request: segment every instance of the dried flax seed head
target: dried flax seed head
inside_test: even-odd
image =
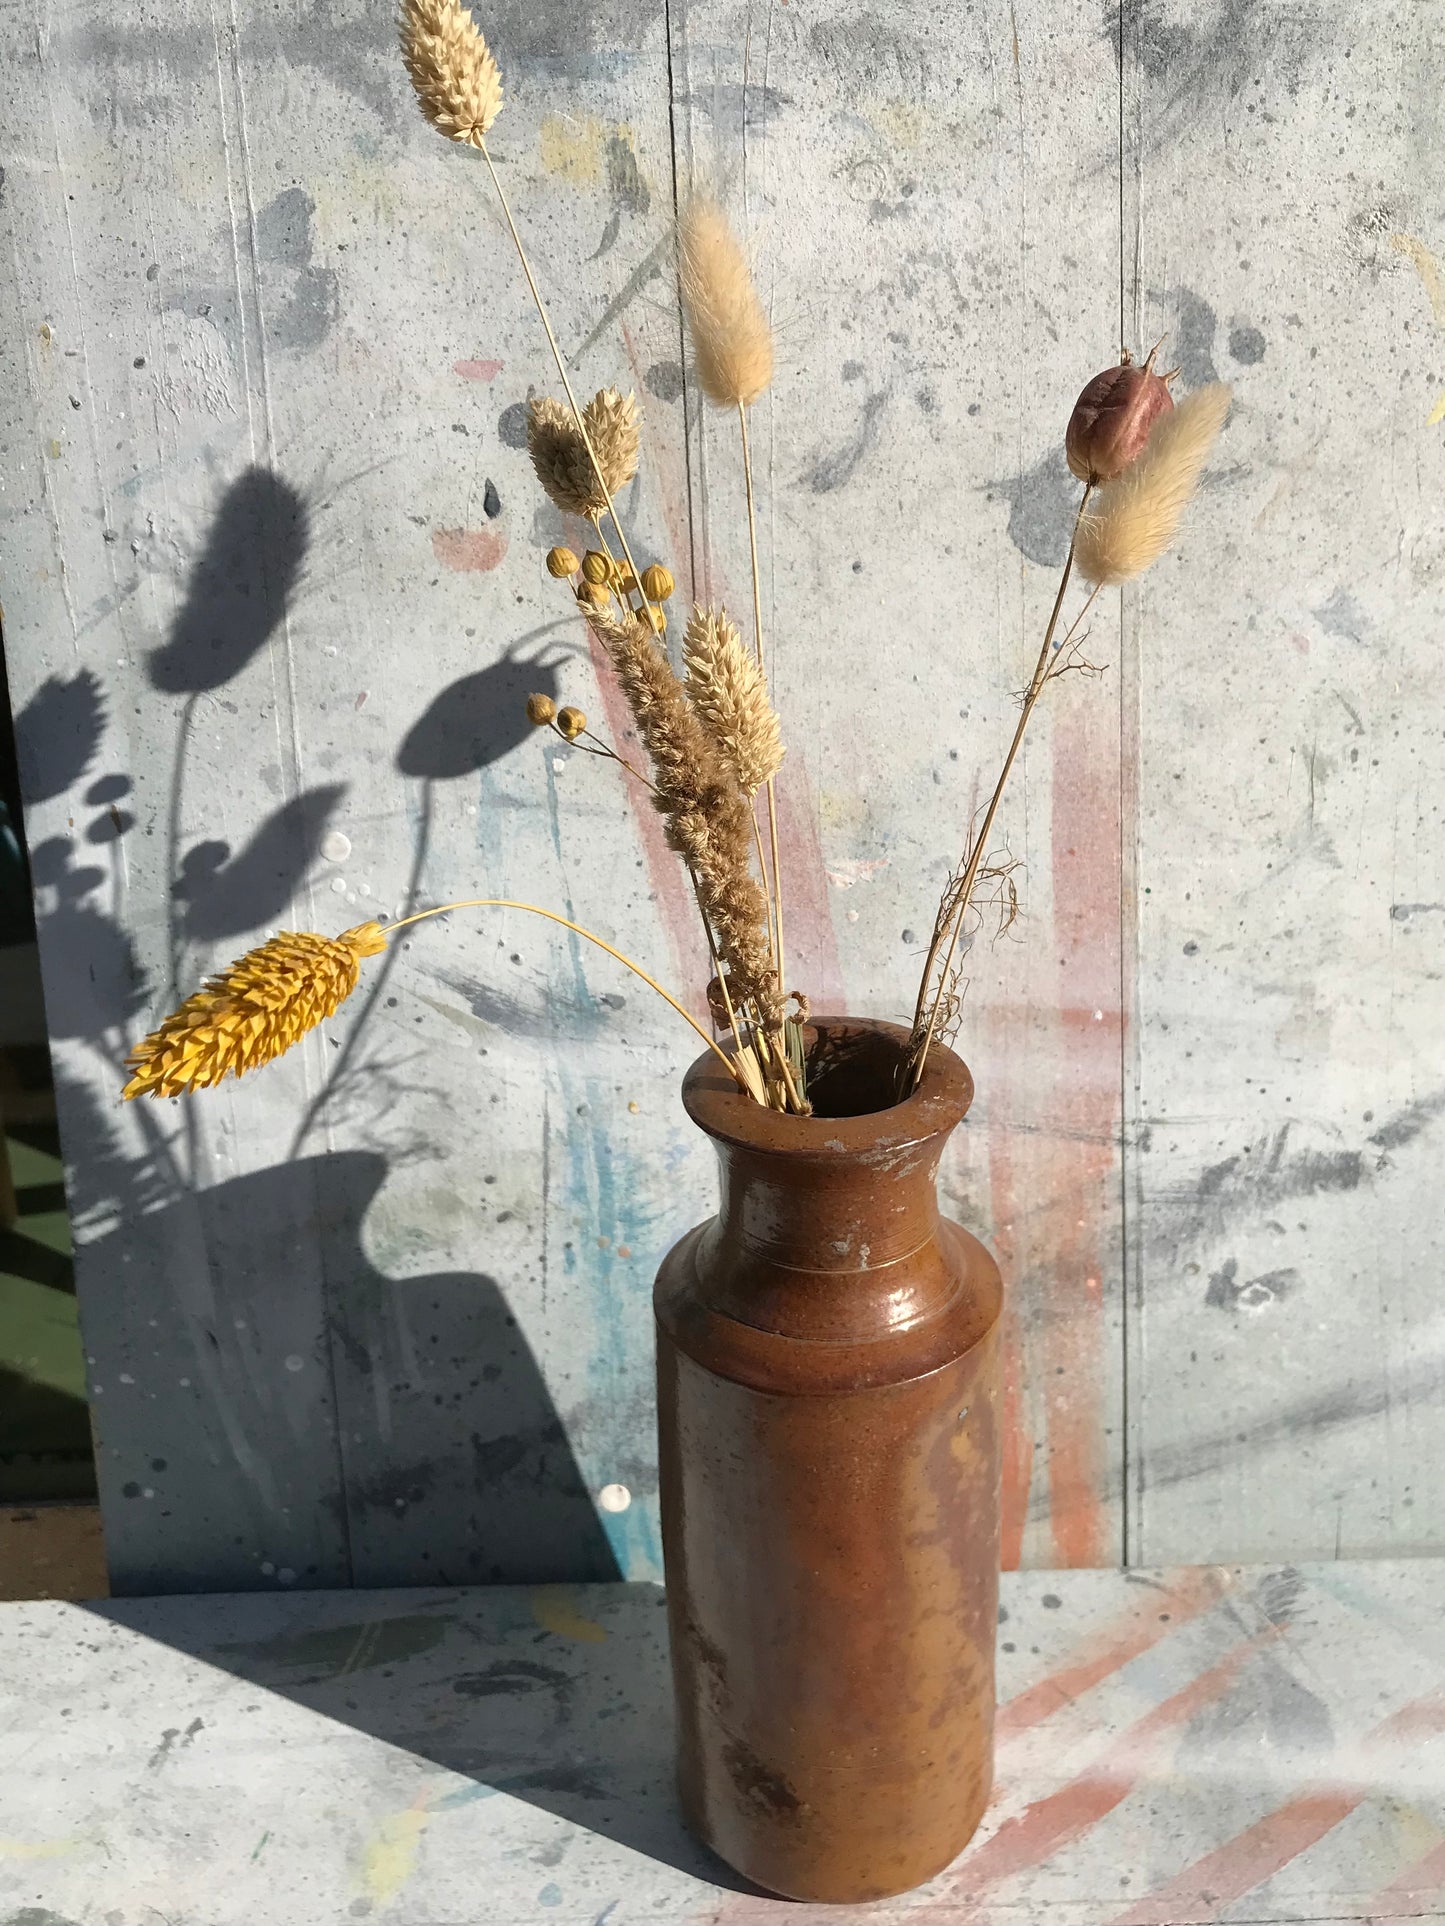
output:
[[[739,632],[724,610],[694,607],[682,642],[687,692],[706,729],[746,793],[752,795],[777,772],[785,754],[778,718],[770,702],[764,676],[754,656],[743,646]]]
[[[615,389],[600,390],[581,412],[606,488],[601,486],[587,447],[570,407],[550,396],[534,397],[528,407],[528,449],[535,471],[545,491],[562,512],[595,521],[606,510],[608,493],[615,496],[635,475],[640,449],[640,413],[633,395],[623,396]]]
[[[1155,420],[1141,454],[1099,492],[1079,526],[1075,552],[1076,565],[1085,578],[1104,587],[1126,582],[1142,574],[1168,548],[1229,409],[1232,390],[1225,384],[1217,383],[1201,388]]]
[[[751,405],[769,387],[773,371],[772,333],[755,290],[745,255],[722,209],[713,200],[693,200],[682,217],[679,240],[681,295],[693,342],[697,377],[705,395],[717,405]]]
[[[456,0],[402,0],[398,24],[402,55],[424,117],[447,138],[478,148],[502,107],[503,93],[499,68],[469,11]]]
[[[212,1085],[231,1075],[238,1076],[279,1056],[340,1006],[356,987],[361,960],[386,949],[386,936],[374,920],[330,938],[309,932],[281,932],[209,980],[130,1053],[126,1064],[134,1073],[122,1092],[126,1100],[140,1095],[167,1097]]]

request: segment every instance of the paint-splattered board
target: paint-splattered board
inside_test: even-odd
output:
[[[1445,50],[1437,9],[1346,0],[1286,10],[1222,1],[753,2],[481,6],[507,75],[494,147],[582,383],[635,385],[647,409],[645,464],[627,507],[640,544],[706,593],[743,598],[736,453],[688,381],[666,250],[677,183],[712,179],[753,239],[779,346],[777,384],[757,414],[766,612],[791,750],[781,786],[794,952],[817,1002],[899,1013],[953,845],[1010,728],[1071,512],[1059,432],[1075,387],[1116,349],[1169,329],[1186,381],[1232,379],[1238,408],[1181,554],[1094,625],[1103,682],[1066,684],[1028,746],[1003,823],[1028,915],[1012,940],[978,950],[962,1035],[980,1097],[944,1174],[949,1208],[993,1241],[1012,1283],[1005,1555],[1032,1564],[1421,1551],[1445,1545],[1445,1417],[1434,1289],[1445,1253],[1445,1192],[1434,1178],[1445,1099],[1440,500],[1445,499],[1445,224],[1430,191],[1444,146]],[[390,6],[80,0],[19,19],[0,67],[0,563],[114,1582],[121,1591],[658,1575],[647,1286],[661,1251],[710,1205],[712,1172],[672,1093],[686,1046],[670,1016],[560,934],[513,916],[430,928],[298,1057],[183,1114],[116,1111],[119,1055],[183,987],[278,923],[338,928],[371,912],[460,894],[517,895],[573,911],[674,981],[701,981],[703,955],[654,817],[599,764],[521,728],[526,690],[553,686],[617,724],[540,559],[562,525],[540,502],[519,441],[522,404],[548,362],[478,167],[422,126],[392,50]]]
[[[486,1921],[488,1926],[749,1926],[928,1919],[959,1926],[1188,1926],[1207,1921],[1356,1921],[1445,1916],[1445,1564],[1420,1562],[1019,1574],[1006,1579],[1000,1628],[999,1783],[984,1830],[949,1872],[904,1899],[865,1909],[797,1907],[746,1892],[682,1831],[672,1799],[670,1711],[661,1591],[650,1585],[198,1598],[0,1607],[1,1905],[8,1920],[47,1925],[326,1926],[363,1918],[400,1926]]]

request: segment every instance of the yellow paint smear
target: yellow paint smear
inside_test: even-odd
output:
[[[72,1837],[59,1840],[44,1842],[33,1842],[14,1839],[0,1838],[0,1859],[7,1858],[26,1860],[48,1859],[58,1857],[79,1849],[88,1842],[80,1838]]]
[[[1397,230],[1389,236],[1390,244],[1394,250],[1412,263],[1418,273],[1430,304],[1433,316],[1438,325],[1445,326],[1445,278],[1442,274],[1440,264],[1429,248],[1417,237]]]
[[[535,1590],[532,1595],[533,1617],[542,1628],[559,1636],[582,1642],[602,1642],[608,1637],[606,1629],[596,1622],[581,1615],[562,1589],[548,1587]]]
[[[614,138],[633,147],[633,130],[629,124],[606,122],[592,115],[569,116],[549,115],[542,120],[539,132],[541,160],[544,170],[575,185],[593,185],[601,179],[607,146]]]
[[[1445,392],[1442,392],[1430,414],[1427,419],[1427,424],[1433,426],[1445,421]]]
[[[366,1848],[363,1859],[362,1880],[366,1895],[377,1906],[386,1905],[399,1892],[414,1870],[421,1838],[430,1816],[418,1803],[383,1820],[376,1835]]]
[[[925,110],[915,101],[898,98],[881,98],[861,103],[860,110],[863,116],[893,148],[915,152],[922,144],[926,128]]]

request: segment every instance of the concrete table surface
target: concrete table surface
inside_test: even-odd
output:
[[[930,1887],[875,1908],[799,1907],[752,1892],[687,1837],[674,1810],[663,1595],[652,1585],[220,1596],[0,1606],[0,1926],[321,1926],[364,1919],[399,1926],[761,1926],[762,1922],[946,1920],[953,1926],[1117,1926],[1204,1921],[1356,1921],[1445,1916],[1445,1560],[1306,1567],[1034,1572],[1007,1576],[1001,1617],[998,1787],[976,1843]]]

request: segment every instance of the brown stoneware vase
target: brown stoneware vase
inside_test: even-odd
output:
[[[974,1833],[991,1789],[1000,1461],[997,1441],[999,1270],[980,1242],[938,1214],[935,1176],[944,1146],[972,1100],[970,1073],[950,1050],[934,1047],[921,1086],[901,1104],[890,1103],[907,1031],[893,1024],[820,1020],[810,1057],[811,1118],[770,1112],[740,1094],[712,1055],[701,1056],[684,1079],[685,1108],[716,1146],[722,1181],[720,1214],[687,1235],[665,1259],[656,1287],[662,1523],[683,1806],[690,1829],[737,1870],[771,1892],[809,1901],[862,1902],[906,1891],[945,1868]]]

